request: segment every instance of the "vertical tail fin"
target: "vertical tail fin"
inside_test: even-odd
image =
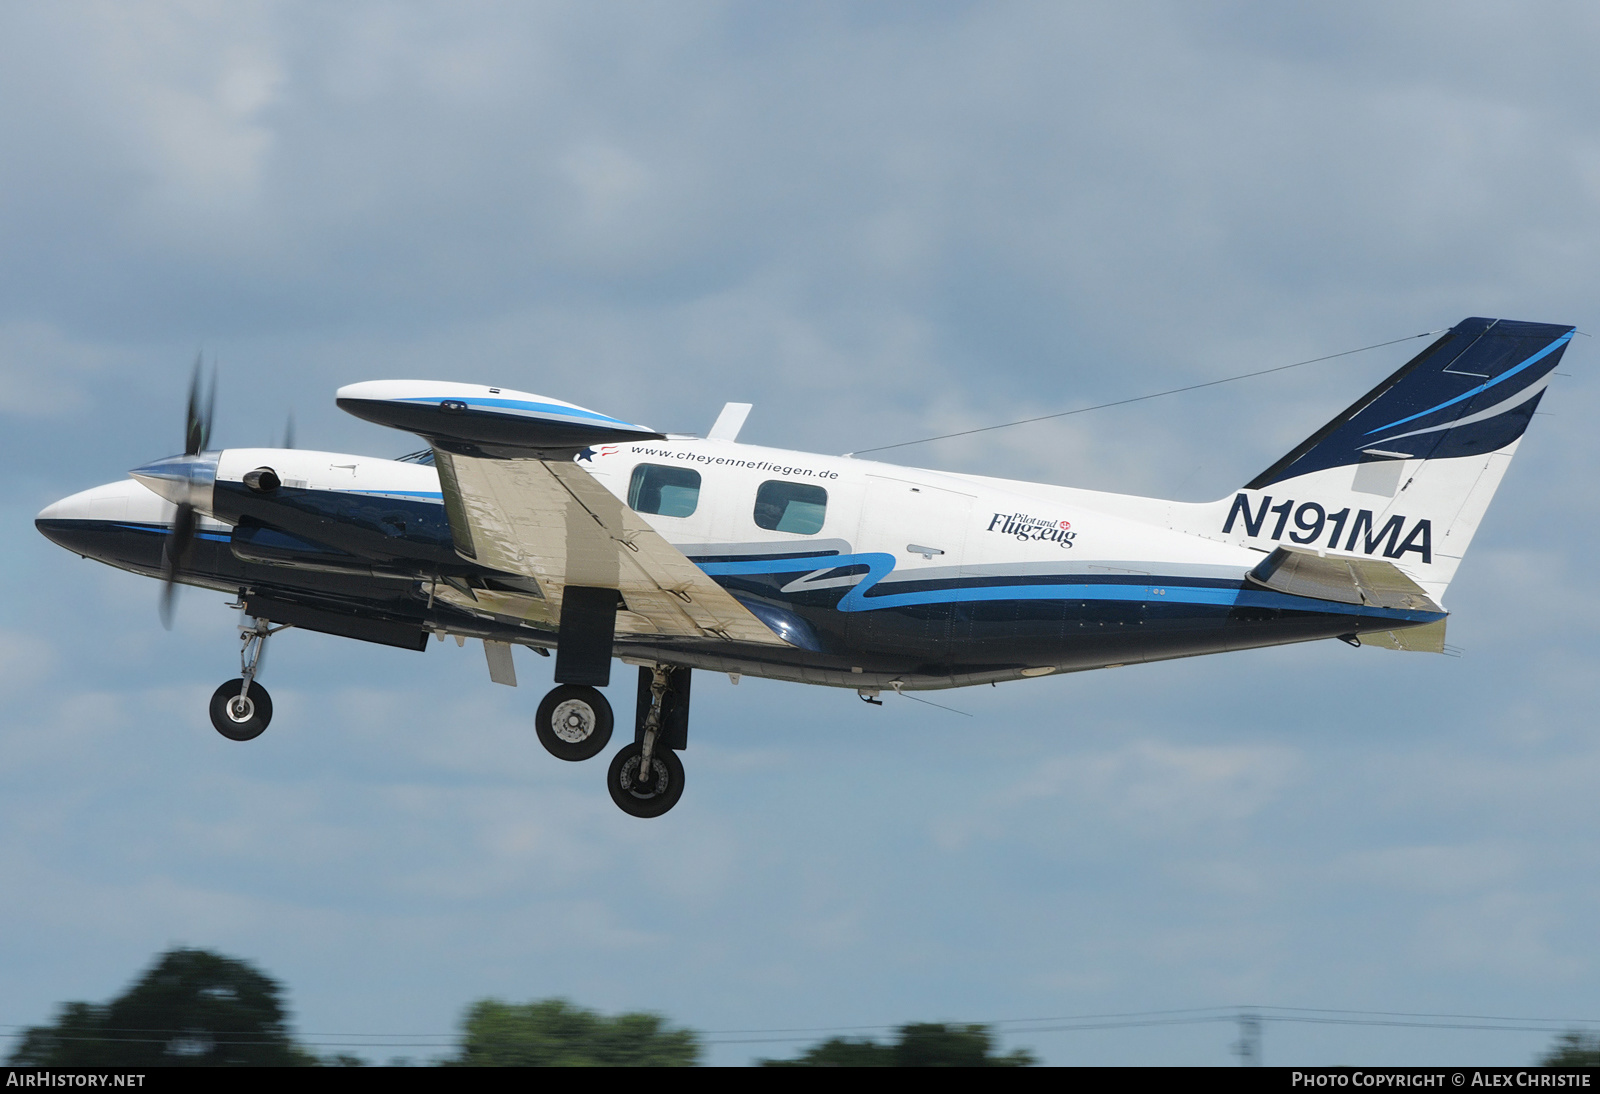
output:
[[[1449,583],[1574,332],[1571,326],[1470,318],[1455,327],[1216,508],[1223,539],[1268,550],[1280,542],[1337,553],[1387,558],[1406,570],[1438,601]]]

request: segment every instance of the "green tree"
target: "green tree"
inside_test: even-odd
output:
[[[27,1029],[7,1062],[13,1066],[284,1066],[317,1062],[292,1044],[278,984],[245,962],[206,951],[177,948],[160,956],[154,965],[122,995],[104,1005],[75,1002],[64,1004],[54,1025]]]
[[[555,998],[516,1005],[488,998],[470,1006],[463,1019],[461,1055],[447,1063],[457,1066],[692,1066],[698,1062],[700,1047],[696,1034],[687,1029],[668,1029],[660,1016],[647,1013],[625,1013],[611,1018]]]
[[[1038,1061],[1028,1050],[1019,1049],[1005,1055],[995,1054],[993,1033],[984,1025],[950,1025],[943,1023],[912,1023],[899,1028],[896,1044],[881,1044],[873,1040],[835,1038],[819,1043],[792,1060],[762,1059],[762,1066],[851,1066],[919,1067],[938,1066],[970,1067],[979,1066],[1030,1066]]]
[[[1538,1062],[1541,1066],[1554,1067],[1600,1067],[1600,1033],[1589,1033],[1573,1030],[1560,1035],[1553,1046]]]
[[[760,1066],[775,1067],[895,1067],[895,1046],[883,1044],[870,1039],[833,1038],[813,1046],[798,1057],[791,1060],[759,1059]]]

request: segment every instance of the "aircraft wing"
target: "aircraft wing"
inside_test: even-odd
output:
[[[411,381],[391,381],[352,385],[338,391],[338,405],[360,417],[420,433],[431,443],[457,552],[485,567],[534,579],[557,618],[566,585],[617,589],[633,619],[618,616],[619,631],[717,639],[782,646],[786,643],[572,459],[575,452],[588,445],[660,437],[653,431],[551,399],[505,389]]]
[[[619,590],[627,610],[649,621],[652,634],[711,637],[781,646],[787,644],[570,458],[565,460],[472,458],[434,448],[453,529],[459,512],[467,537],[457,536],[458,550],[485,567],[535,578],[556,613],[566,584]]]

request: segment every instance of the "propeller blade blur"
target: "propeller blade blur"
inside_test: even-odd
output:
[[[202,424],[201,451],[206,450],[210,445],[214,416],[217,385],[217,368],[214,362],[207,398],[205,413]]]
[[[179,504],[176,509],[171,534],[165,545],[163,556],[163,574],[164,582],[160,602],[160,615],[163,626],[167,629],[171,628],[180,571],[186,563],[194,542],[198,521],[194,507],[187,504]]]
[[[197,354],[190,385],[185,426],[185,455],[194,455],[201,451],[204,439],[204,434],[200,411],[201,357]]]
[[[205,450],[209,444],[215,405],[216,387],[216,373],[214,368],[209,390],[202,405],[202,358],[197,355],[191,380],[186,416],[184,453],[191,456]]]

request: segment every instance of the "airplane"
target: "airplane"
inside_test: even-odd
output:
[[[235,742],[259,737],[273,717],[270,697],[257,678],[269,637],[294,627],[417,651],[448,636],[482,641],[491,681],[515,686],[514,645],[554,658],[554,683],[534,717],[538,741],[559,760],[586,761],[607,749],[615,718],[605,694],[615,660],[638,668],[633,737],[610,762],[606,784],[615,803],[633,817],[660,817],[681,799],[693,670],[851,689],[872,704],[887,692],[929,691],[1322,639],[1408,651],[1445,652],[1444,595],[1575,330],[1570,326],[1468,317],[1249,482],[1215,503],[1184,503],[762,447],[737,441],[750,404],[728,403],[705,437],[665,433],[546,396],[499,387],[419,380],[361,382],[337,389],[337,405],[357,417],[422,437],[428,447],[395,460],[279,447],[208,449],[211,409],[201,406],[199,369],[190,390],[184,451],[44,508],[35,525],[66,550],[163,581],[163,616],[179,583],[228,592],[241,612],[241,675],[218,686],[209,707],[215,729]]]

